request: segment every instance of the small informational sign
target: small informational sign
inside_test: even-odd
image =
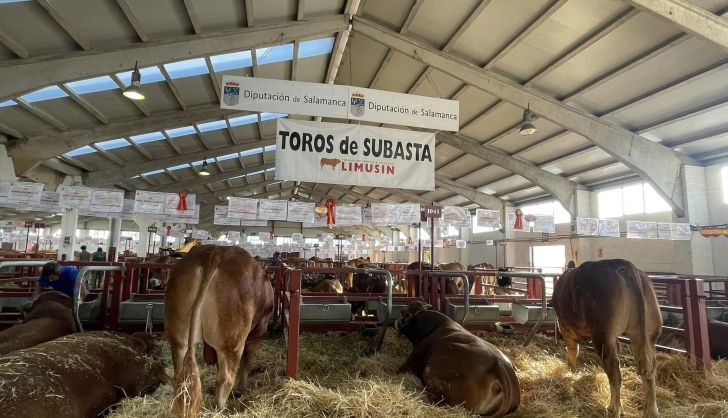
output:
[[[673,226],[672,228],[673,223],[666,223],[658,222],[657,225],[657,231],[658,237],[659,239],[672,240],[673,238],[672,233],[673,235]]]
[[[228,217],[233,219],[252,220],[257,220],[258,208],[258,199],[254,199],[234,197],[230,197],[228,200]]]
[[[404,203],[396,205],[395,218],[395,224],[399,225],[417,223],[420,221],[420,204],[416,203]]]
[[[476,209],[475,218],[475,225],[480,228],[498,228],[501,226],[500,215],[500,211],[494,210],[480,209]]]
[[[40,202],[43,189],[43,184],[41,183],[23,182],[17,181],[12,181],[8,182],[0,182],[0,200],[5,203],[16,204],[36,203]]]
[[[202,240],[207,240],[209,236],[209,232],[207,230],[199,229],[194,229],[192,233],[192,237],[193,239]]]
[[[546,233],[555,233],[555,224],[553,215],[534,215],[533,224],[533,232]]]
[[[674,223],[673,226],[672,240],[691,240],[692,236],[692,232],[690,226],[690,224],[686,223]]]
[[[355,205],[336,205],[334,209],[336,225],[338,226],[357,225],[362,225],[362,207]]]
[[[373,225],[383,225],[381,226],[391,225],[395,224],[397,219],[397,210],[396,205],[392,204],[384,203],[371,203],[371,221]]]
[[[24,227],[27,228],[32,228],[33,226],[33,222],[31,221],[25,221],[24,223]]]
[[[471,227],[471,215],[468,209],[463,207],[451,206],[444,206],[442,212],[442,223],[454,227],[460,228],[464,228]]]
[[[149,226],[147,229],[148,232],[151,233],[156,233],[158,229],[157,226]]]
[[[619,237],[620,235],[619,221],[614,219],[598,219],[598,232],[599,236],[612,237]]]
[[[259,203],[258,216],[258,220],[276,220],[285,221],[287,218],[287,201],[283,200],[260,200]]]
[[[466,244],[467,245],[465,240],[456,240],[456,248],[461,249],[462,249],[466,248]]]
[[[599,219],[595,218],[577,217],[575,221],[576,223],[576,233],[581,235],[599,236]]]
[[[422,218],[438,218],[442,217],[442,210],[443,208],[439,206],[423,206],[422,209]]]
[[[240,226],[240,219],[230,218],[228,215],[228,207],[224,205],[215,205],[214,210],[213,220],[213,224],[218,225]]]
[[[91,196],[89,209],[94,212],[114,212],[112,213],[122,212],[124,207],[124,192],[120,190],[93,190]]]
[[[88,187],[78,186],[62,186],[60,193],[60,205],[64,208],[79,208],[90,209],[94,189]]]
[[[134,212],[138,213],[165,214],[165,209],[167,193],[159,192],[153,192],[137,190],[135,194],[134,205]]]
[[[315,203],[299,202],[288,202],[287,211],[287,221],[292,222],[313,223],[314,219],[315,213],[314,214]]]

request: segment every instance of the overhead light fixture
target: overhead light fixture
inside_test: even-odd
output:
[[[141,75],[138,69],[138,62],[137,62],[133,71],[131,75],[131,84],[123,91],[123,95],[128,98],[132,100],[145,100],[145,96],[140,86]]]
[[[522,122],[519,131],[519,135],[526,136],[531,135],[537,133],[538,131],[534,124],[532,122],[533,113],[530,110],[530,103],[528,109],[524,110]]]
[[[206,160],[204,160],[202,166],[201,170],[199,171],[199,175],[204,176],[208,176],[211,174],[208,168],[208,164]]]

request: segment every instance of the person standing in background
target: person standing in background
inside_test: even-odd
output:
[[[84,245],[80,247],[81,251],[78,257],[78,261],[91,261],[92,257],[91,253],[87,251],[87,247]]]
[[[92,261],[97,262],[106,262],[106,254],[103,250],[102,247],[98,247],[96,252],[93,253],[92,257]],[[102,282],[105,272],[94,272],[94,279],[92,284],[92,288],[99,288],[104,283]]]

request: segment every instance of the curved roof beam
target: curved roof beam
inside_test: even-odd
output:
[[[13,80],[12,83],[0,83],[0,102],[45,86],[129,70],[135,61],[142,67],[236,50],[249,49],[279,43],[293,42],[295,39],[327,35],[347,29],[348,21],[343,14],[310,19],[300,22],[285,22],[251,28],[186,36],[157,41],[150,41],[122,47],[86,51],[60,55],[7,61],[0,64],[0,80]]]
[[[655,189],[671,206],[676,215],[684,216],[684,205],[682,197],[682,187],[679,181],[681,167],[684,163],[699,165],[697,161],[581,110],[569,106],[551,97],[487,70],[478,67],[460,58],[440,51],[385,28],[369,20],[355,16],[354,30],[374,40],[435,68],[491,94],[495,95],[517,106],[524,108],[529,106],[535,113],[585,137],[639,174],[642,179],[650,183]]]
[[[187,189],[198,186],[201,186],[227,180],[246,176],[250,174],[270,169],[275,167],[274,163],[260,165],[248,166],[243,169],[237,170],[227,171],[208,176],[199,176],[196,178],[191,178],[164,184],[144,189],[152,191],[175,192],[183,188]]]

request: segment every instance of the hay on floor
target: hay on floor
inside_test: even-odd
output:
[[[271,338],[262,344],[255,362],[256,367],[264,372],[252,375],[250,390],[238,399],[231,399],[226,411],[217,411],[212,393],[216,370],[214,366],[202,366],[203,392],[205,396],[203,416],[207,418],[236,417],[470,417],[463,409],[434,406],[428,403],[418,380],[409,374],[397,375],[396,371],[411,350],[411,346],[405,339],[396,337],[390,332],[380,353],[370,357],[364,356],[367,342],[359,333],[302,334],[299,361],[299,380],[291,381],[283,377],[285,349],[282,338]],[[598,364],[597,356],[589,350],[582,350],[579,357],[579,371],[570,373],[563,360],[563,348],[550,339],[538,335],[528,347],[520,346],[522,335],[510,336],[488,333],[482,336],[502,349],[511,359],[517,368],[522,390],[521,407],[512,417],[589,417],[604,416],[609,399],[608,381]],[[706,375],[690,366],[685,357],[659,354],[658,363],[658,405],[663,417],[728,417],[728,361],[714,363],[714,371]],[[124,400],[110,417],[116,418],[142,417],[170,417],[172,389],[163,385],[153,396]],[[630,359],[622,359],[622,401],[626,417],[640,417],[643,403],[642,384]],[[165,360],[170,376],[172,371],[166,351]]]

